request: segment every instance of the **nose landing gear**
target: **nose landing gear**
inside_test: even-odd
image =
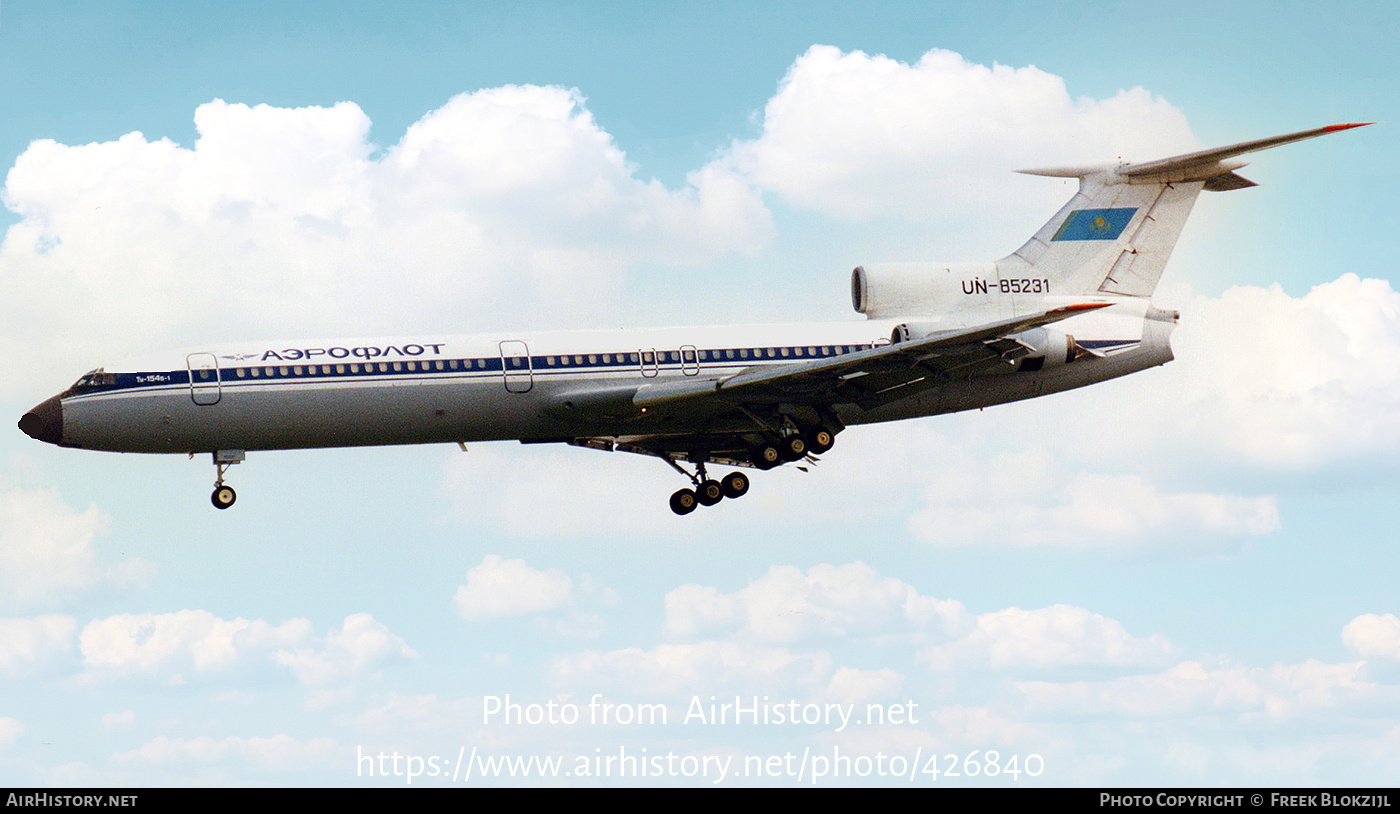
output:
[[[221,510],[229,509],[236,501],[237,495],[235,490],[224,483],[224,476],[228,467],[240,463],[245,460],[245,452],[241,450],[221,450],[213,453],[213,459],[217,472],[213,493],[211,495],[211,502],[214,507]]]

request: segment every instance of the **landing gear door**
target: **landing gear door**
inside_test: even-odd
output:
[[[186,356],[192,401],[197,405],[206,406],[217,404],[221,399],[221,375],[216,356],[210,353],[193,353]]]
[[[527,344],[523,341],[515,340],[506,340],[499,343],[502,365],[504,386],[507,391],[515,393],[529,392],[533,387],[532,367]]]

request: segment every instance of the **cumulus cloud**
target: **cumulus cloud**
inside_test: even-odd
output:
[[[650,650],[631,648],[609,651],[588,651],[556,658],[549,668],[549,680],[561,686],[589,688],[613,687],[625,690],[672,695],[685,692],[750,691],[761,689],[766,692],[782,687],[813,689],[823,686],[831,672],[831,657],[825,653],[801,654],[780,648],[714,641],[663,645]]]
[[[312,631],[307,619],[292,619],[275,626],[265,621],[239,618],[224,620],[204,610],[183,610],[164,614],[119,614],[87,623],[80,635],[80,647],[90,679],[111,678],[132,675],[162,675],[175,682],[187,680],[186,672],[205,673],[231,667],[250,653],[260,653],[305,640]]]
[[[924,507],[909,517],[909,528],[917,538],[940,545],[974,544],[1100,546],[1179,553],[1218,552],[1237,547],[1241,538],[1279,530],[1277,499],[1194,492],[1165,493],[1143,475],[1074,471],[1069,449],[1039,446],[990,456],[965,440],[954,441],[941,436],[924,436],[925,456],[940,464],[923,475]]]
[[[116,352],[209,340],[207,314],[216,311],[248,333],[384,333],[412,325],[447,326],[492,319],[505,296],[566,318],[581,301],[606,302],[631,266],[643,261],[685,265],[708,261],[728,251],[754,252],[771,238],[771,218],[756,194],[731,171],[717,166],[694,172],[680,191],[641,178],[608,134],[597,125],[578,92],[556,87],[508,86],[459,95],[412,125],[399,143],[378,155],[367,139],[370,121],[354,103],[292,109],[211,102],[195,111],[198,139],[192,148],[131,133],[115,141],[72,146],[41,139],[31,144],[7,175],[4,204],[20,216],[0,247],[0,311],[10,326],[0,348],[15,359],[37,354],[36,365],[80,366]],[[13,388],[30,371],[12,370],[0,384]],[[53,297],[55,289],[82,295]]]
[[[904,681],[904,676],[895,670],[887,668],[872,670],[861,670],[849,667],[840,667],[835,670],[827,686],[814,694],[813,700],[821,703],[830,702],[846,705],[862,703],[876,699],[892,698],[897,697]]]
[[[1277,531],[1280,526],[1276,499],[1271,496],[1249,497],[1226,494],[1192,493],[1164,493],[1143,475],[1066,472],[1068,461],[1058,461],[1041,447],[979,460],[968,448],[955,446],[939,471],[930,475],[923,493],[928,504],[910,517],[909,526],[917,538],[946,546],[988,542],[1016,545],[1044,545],[1141,547],[1145,542],[1157,542],[1165,550],[1225,550],[1238,544],[1238,538]]]
[[[882,578],[866,563],[857,562],[839,566],[824,564],[812,567],[805,574],[793,566],[772,566],[765,575],[731,594],[721,594],[716,588],[692,584],[679,587],[665,595],[665,631],[672,636],[686,637],[733,630],[743,637],[766,643],[786,643],[816,636],[880,635],[906,631],[932,630],[939,633],[955,632],[969,623],[968,615],[960,602],[923,596],[912,586],[892,578]]]
[[[1173,389],[1169,443],[1181,442],[1241,458],[1257,466],[1299,469],[1361,455],[1372,457],[1391,455],[1400,447],[1400,371],[1394,363],[1400,356],[1400,295],[1387,280],[1363,279],[1349,273],[1314,287],[1303,297],[1290,297],[1278,287],[1233,287],[1217,298],[1197,298],[1182,308],[1181,326],[1172,339],[1178,359],[1156,389]],[[1188,376],[1195,383],[1190,387],[1179,386]]]
[[[1057,605],[1028,612],[1015,607],[977,616],[975,627],[968,635],[951,643],[929,647],[919,653],[918,658],[936,672],[963,669],[1049,668],[1076,665],[1130,666],[1165,662],[1176,650],[1163,636],[1135,637],[1128,633],[1119,622],[1081,608],[1065,605]]]
[[[13,718],[5,717],[0,717],[0,748],[6,747],[12,745],[24,733],[24,727],[19,721]]]
[[[332,629],[327,633],[320,648],[279,649],[274,656],[277,662],[290,668],[297,678],[304,684],[317,685],[350,680],[359,675],[370,671],[391,660],[416,658],[417,654],[404,641],[367,613],[356,613],[346,617],[340,629]]]
[[[344,719],[359,729],[372,730],[397,736],[407,732],[448,732],[459,736],[470,727],[481,725],[481,703],[476,699],[441,700],[434,694],[414,696],[390,692],[382,704],[370,708],[361,713],[349,716]]]
[[[137,717],[134,710],[127,710],[121,713],[112,713],[104,714],[101,719],[101,725],[104,730],[115,731],[129,731],[135,728]]]
[[[980,747],[1032,742],[1044,736],[1024,723],[1008,718],[986,707],[968,707],[953,705],[931,711],[930,716],[936,724],[942,728],[948,741],[959,744],[974,744]]]
[[[883,56],[816,45],[795,61],[764,109],[762,134],[757,139],[736,142],[725,160],[765,190],[775,191],[793,204],[852,220],[883,216],[960,222],[971,212],[997,212],[1002,217],[1054,212],[1058,186],[1021,184],[1010,173],[1017,168],[1109,160],[1124,154],[1147,160],[1185,151],[1196,145],[1181,111],[1138,87],[1106,99],[1071,98],[1061,78],[1033,67],[979,66],[950,51],[933,49],[912,65]]]
[[[197,675],[208,675],[242,666],[276,663],[287,667],[301,683],[318,687],[332,682],[349,681],[394,659],[416,657],[416,653],[368,613],[348,615],[339,629],[332,629],[322,638],[314,638],[310,620],[296,618],[274,625],[263,620],[223,619],[203,610],[184,610],[165,614],[122,614],[91,621],[80,634],[80,647],[87,669],[83,679],[93,681],[140,675],[158,677],[173,683],[182,683]]]
[[[467,620],[472,621],[550,611],[566,605],[572,598],[572,580],[560,570],[540,571],[532,568],[521,559],[505,560],[497,554],[484,556],[482,563],[468,570],[466,584],[459,587],[453,599],[461,615]]]
[[[107,518],[94,506],[81,513],[68,507],[56,491],[0,491],[0,606],[25,607],[54,604],[101,583],[129,585],[149,576],[154,567],[142,560],[130,559],[113,568],[99,566],[92,541],[107,528]]]
[[[1025,696],[1029,709],[1036,714],[1121,715],[1131,717],[1163,717],[1214,712],[1237,712],[1260,711],[1273,718],[1283,718],[1308,709],[1329,708],[1345,701],[1366,698],[1376,687],[1359,679],[1364,662],[1329,664],[1310,659],[1300,664],[1276,664],[1269,668],[1231,666],[1209,669],[1195,661],[1185,661],[1158,674],[1126,677],[1106,682],[1078,682],[1062,684],[1043,682],[1014,682],[1014,686]]]
[[[632,537],[662,534],[696,534],[713,521],[701,512],[686,518],[687,525],[678,524],[665,499],[678,485],[656,461],[648,461],[641,456],[566,447],[505,447],[479,444],[470,447],[467,453],[448,456],[444,466],[444,488],[453,505],[455,515],[473,523],[483,523],[514,536],[536,539],[627,536]],[[538,511],[542,495],[548,495],[552,511]]]
[[[76,619],[66,615],[44,615],[32,619],[16,618],[0,618],[0,676],[7,678],[20,678],[31,674],[59,654],[71,650],[73,635],[76,629]]]
[[[1400,618],[1388,613],[1383,615],[1365,614],[1352,619],[1342,630],[1342,640],[1346,646],[1365,658],[1383,658],[1400,660]]]

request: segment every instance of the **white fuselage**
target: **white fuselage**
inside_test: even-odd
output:
[[[741,371],[856,353],[886,344],[899,319],[854,322],[538,333],[259,343],[188,349],[135,360],[91,374],[60,397],[61,430],[60,445],[96,450],[167,453],[511,440],[549,442],[594,437],[739,432],[753,428],[742,416],[696,418],[698,426],[664,416],[637,415],[622,422],[593,413],[571,414],[566,406],[571,392],[728,377]],[[1140,299],[1124,298],[1112,307],[1064,321],[1063,325],[1082,345],[1102,353],[1064,366],[951,380],[874,409],[832,404],[843,425],[878,422],[963,410],[1038,396],[1100,381],[1169,362],[1172,321]]]

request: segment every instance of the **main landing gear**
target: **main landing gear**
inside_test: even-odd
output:
[[[704,462],[697,463],[695,474],[688,473],[668,457],[667,462],[694,482],[695,489],[683,488],[675,492],[670,498],[670,508],[678,515],[690,514],[698,506],[712,506],[724,499],[741,497],[748,492],[750,485],[748,477],[741,472],[733,472],[716,481],[707,477]]]
[[[670,508],[678,515],[690,514],[698,506],[712,506],[727,498],[737,498],[746,494],[750,486],[749,478],[743,472],[732,472],[719,481],[709,479],[706,473],[704,460],[696,461],[694,474],[688,472],[668,456],[662,459],[692,481],[695,488],[682,488],[670,496]],[[835,432],[823,426],[761,442],[749,449],[749,461],[759,470],[770,470],[784,463],[800,461],[810,456],[823,453],[833,448]]]
[[[213,459],[217,472],[214,491],[211,495],[211,501],[214,507],[221,510],[229,509],[235,502],[237,498],[235,490],[224,483],[224,476],[228,467],[242,462],[245,458],[245,452],[241,450],[221,450],[213,453]]]

